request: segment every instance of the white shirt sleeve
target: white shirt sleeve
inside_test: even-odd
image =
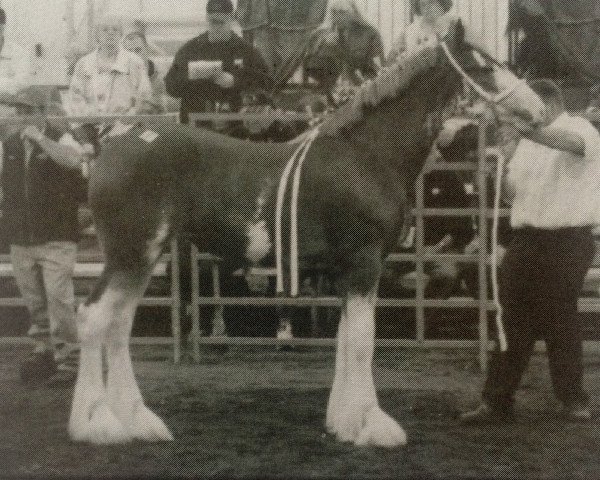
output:
[[[584,157],[586,161],[600,162],[600,132],[587,119],[577,116],[566,116],[561,118],[560,127],[577,135],[582,138],[585,144],[585,152]]]
[[[60,138],[58,143],[62,145],[70,147],[77,151],[77,153],[82,155],[85,154],[85,150],[83,146],[78,142],[75,139],[71,133],[67,132]]]

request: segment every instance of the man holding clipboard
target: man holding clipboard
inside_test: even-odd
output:
[[[234,20],[233,5],[231,0],[209,0],[207,6],[208,31],[190,40],[180,48],[165,79],[167,94],[182,99],[180,118],[183,123],[188,123],[189,119],[188,114],[194,112],[232,112],[240,109],[242,102],[241,91],[248,89],[269,89],[270,83],[265,62],[256,50],[233,32],[232,28]]]

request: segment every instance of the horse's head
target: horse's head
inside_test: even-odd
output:
[[[461,20],[452,25],[445,40],[441,44],[446,59],[453,69],[461,75],[465,82],[469,84],[482,99],[491,104],[496,112],[501,115],[516,116],[521,120],[534,126],[542,124],[545,118],[545,105],[536,93],[529,87],[525,81],[518,78],[504,65],[495,60],[490,56],[465,41],[465,32]]]

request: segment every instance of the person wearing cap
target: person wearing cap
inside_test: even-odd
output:
[[[16,43],[7,40],[5,36],[5,30],[7,19],[6,11],[0,7],[0,99],[13,95],[19,90],[30,84],[30,58],[26,51]],[[14,110],[9,110],[6,106],[0,109],[0,115],[6,115],[10,113],[14,113]]]
[[[415,0],[413,3],[413,10],[416,16],[413,22],[407,26],[404,32],[397,38],[392,47],[387,59],[388,63],[395,61],[398,57],[427,45],[437,42],[439,38],[445,37],[451,24],[456,18],[450,11],[453,5],[452,0]]]
[[[87,192],[85,152],[64,126],[47,123],[45,116],[63,113],[59,106],[60,94],[56,88],[31,86],[17,93],[11,101],[18,114],[32,116],[31,121],[18,132],[13,134],[3,143],[4,153],[0,181],[4,193],[2,203],[3,227],[9,238],[11,259],[17,284],[29,311],[32,324],[28,334],[35,340],[35,350],[21,366],[21,376],[24,381],[42,381],[56,374],[69,374],[74,379],[76,364],[73,353],[77,339],[73,274],[79,229],[78,222],[78,206],[86,200]]]
[[[121,43],[124,31],[123,23],[119,18],[106,16],[98,21],[96,28],[98,48],[82,58],[76,63],[69,90],[67,110],[72,115],[141,114],[152,110],[151,103],[152,90],[144,62],[140,57],[124,48]]]
[[[181,99],[180,119],[184,123],[188,123],[189,113],[200,112],[237,111],[242,105],[242,94],[243,90],[268,89],[271,83],[265,63],[259,52],[233,32],[234,10],[231,0],[209,0],[206,8],[208,31],[194,38],[183,45],[176,54],[172,64],[165,78],[167,93],[173,97]]]

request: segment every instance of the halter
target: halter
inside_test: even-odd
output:
[[[497,104],[501,102],[513,93],[518,86],[526,82],[522,78],[515,82],[512,86],[497,94],[492,94],[483,89],[480,85],[476,83],[474,79],[468,75],[453,56],[444,40],[441,44],[443,50],[450,63],[453,67],[474,90],[485,100],[490,103]]]

